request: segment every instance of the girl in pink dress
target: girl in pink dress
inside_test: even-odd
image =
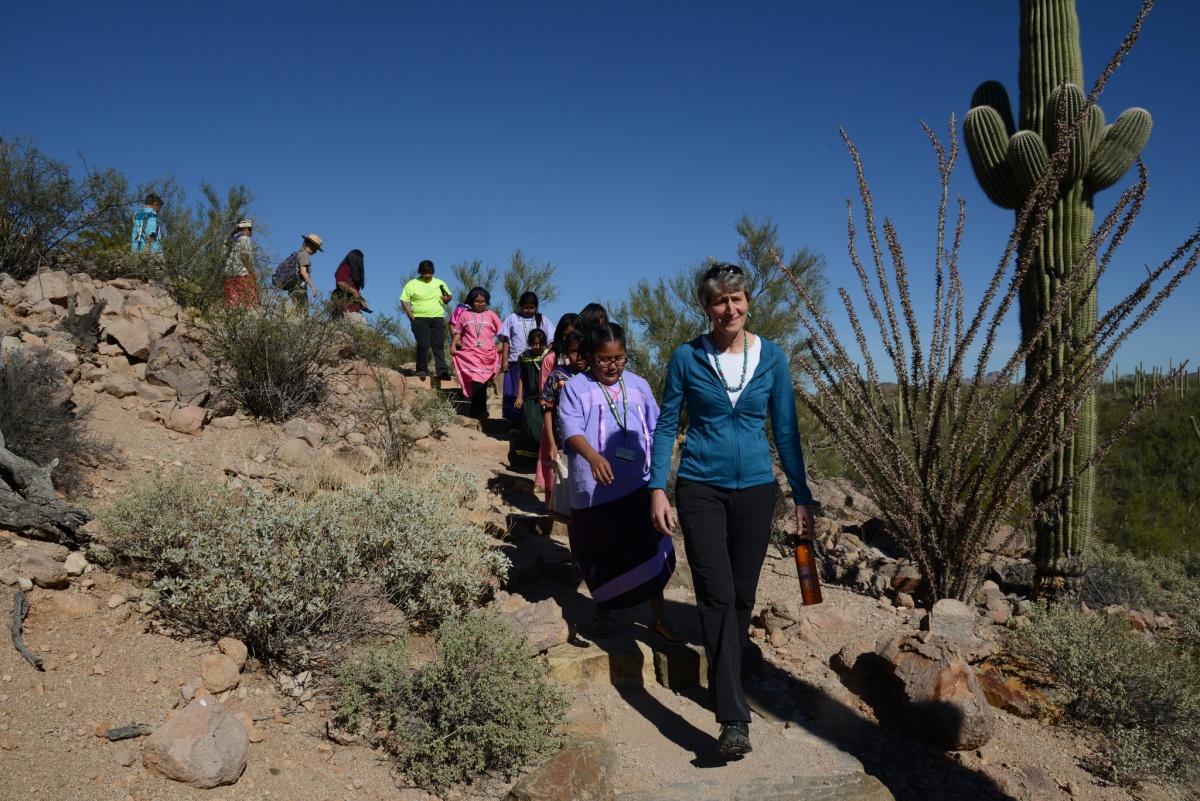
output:
[[[495,339],[502,325],[498,316],[489,310],[490,294],[482,287],[474,287],[468,294],[466,301],[471,310],[462,312],[453,328],[453,360],[464,395],[470,400],[470,416],[483,420],[487,418],[486,398],[488,385],[501,371],[502,366],[500,350]]]

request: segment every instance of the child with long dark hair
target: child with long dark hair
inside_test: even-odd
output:
[[[676,566],[672,538],[656,531],[650,518],[649,469],[653,434],[660,410],[646,380],[625,370],[627,360],[624,331],[619,325],[608,323],[587,330],[583,353],[590,371],[574,376],[562,390],[559,413],[568,453],[571,494],[571,550],[598,609],[591,633],[601,637],[612,633],[612,611],[650,601],[652,632],[672,643],[683,640],[663,614],[663,591]]]
[[[522,418],[513,443],[513,461],[523,467],[533,467],[538,457],[543,427],[543,416],[539,401],[541,390],[541,366],[546,354],[547,337],[545,331],[535,327],[527,336],[528,347],[518,360],[520,383],[514,407],[521,412]]]
[[[566,313],[559,321],[548,353],[542,362],[541,385],[543,389],[556,368],[562,352],[561,344],[566,336],[580,327],[580,316],[574,313]],[[535,487],[548,491],[553,484],[555,467],[549,452],[547,439],[543,436],[539,450],[537,467],[535,475]]]
[[[521,354],[526,351],[528,334],[534,329],[540,329],[545,333],[554,327],[554,321],[538,311],[539,302],[536,293],[526,291],[520,296],[517,310],[505,320],[499,335],[502,359],[506,366],[503,388],[503,416],[519,426],[523,416],[515,401],[520,389],[520,369],[518,364]]]

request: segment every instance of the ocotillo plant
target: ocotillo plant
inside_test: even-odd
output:
[[[1086,340],[1096,325],[1095,253],[1088,250],[1094,234],[1094,194],[1115,184],[1136,161],[1151,132],[1151,116],[1141,108],[1127,109],[1109,126],[1096,99],[1105,74],[1089,97],[1083,90],[1083,68],[1075,0],[1020,0],[1019,117],[1015,122],[1008,95],[1002,84],[989,80],[976,89],[963,125],[964,141],[978,181],[989,198],[1002,207],[1017,210],[1019,236],[1017,260],[1030,259],[1020,287],[1020,319],[1024,344],[1033,344],[1025,365],[1026,381],[1039,369],[1049,376],[1063,372],[1068,351],[1091,347]],[[1095,471],[1079,469],[1096,449],[1096,418],[1094,394],[1084,400],[1078,427],[1069,437],[1065,419],[1056,434],[1059,451],[1032,489],[1034,505],[1038,505],[1078,473],[1073,490],[1036,522],[1036,556],[1041,591],[1059,592],[1066,578],[1081,574],[1080,557],[1093,524]],[[1070,320],[1060,315],[1056,323],[1067,335],[1057,344],[1042,323],[1058,304],[1066,273],[1082,260],[1087,274],[1072,291]],[[1147,0],[1135,24],[1135,33],[1154,1]],[[1038,205],[1046,207],[1045,215],[1030,213]]]
[[[860,155],[843,132],[857,171],[863,222],[873,270],[861,258],[854,208],[847,200],[850,257],[867,309],[842,288],[837,289],[854,335],[852,346],[800,281],[794,280],[797,319],[808,335],[809,357],[794,365],[814,389],[799,395],[878,506],[889,531],[915,560],[925,580],[921,593],[926,600],[971,598],[986,569],[985,548],[1003,523],[1025,531],[1034,519],[1064,506],[1081,475],[1102,459],[1138,415],[1169,387],[1174,374],[1133,403],[1126,419],[1076,463],[1064,463],[1069,474],[1036,503],[1028,502],[1033,484],[1060,455],[1059,442],[1071,441],[1079,430],[1085,406],[1124,342],[1145,323],[1200,262],[1200,228],[1101,315],[1073,304],[1076,295],[1087,296],[1112,263],[1123,238],[1141,209],[1148,183],[1146,168],[1139,167],[1137,180],[1102,218],[1078,258],[1065,268],[1047,314],[1013,354],[998,353],[1003,325],[1017,310],[1021,288],[1034,263],[1034,250],[1026,247],[1012,272],[1013,257],[1031,229],[1039,235],[1057,200],[1058,174],[1066,169],[1067,151],[1050,157],[1046,172],[1035,186],[974,311],[967,313],[958,264],[966,214],[960,197],[957,218],[948,213],[951,201],[950,178],[959,148],[952,117],[949,148],[925,127],[937,154],[941,181],[932,282],[932,313],[914,303],[910,271],[895,226],[885,217],[879,226]],[[875,343],[881,343],[897,385],[884,396],[878,388]],[[1137,36],[1136,26],[1095,85],[1093,99]],[[1079,344],[1071,341],[1077,327],[1087,334]],[[1061,370],[1043,369],[1061,360]]]

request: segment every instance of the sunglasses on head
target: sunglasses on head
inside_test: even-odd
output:
[[[739,266],[727,263],[715,263],[705,274],[705,279],[712,279],[727,273],[735,275],[743,275],[743,270]]]

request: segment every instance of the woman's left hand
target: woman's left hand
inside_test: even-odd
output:
[[[815,522],[811,505],[797,505],[796,509],[797,529],[798,536],[802,538],[815,538],[816,533]]]

